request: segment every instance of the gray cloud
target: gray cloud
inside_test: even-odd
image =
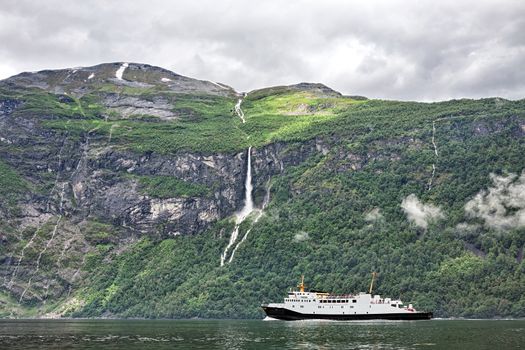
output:
[[[435,100],[452,98],[498,96],[515,99],[525,97],[525,72],[521,69],[525,64],[525,1],[464,1],[446,0],[437,2],[384,0],[363,2],[326,0],[322,2],[300,1],[289,2],[267,1],[257,3],[238,0],[214,1],[161,1],[157,0],[119,1],[92,0],[80,1],[52,0],[43,1],[5,0],[0,8],[0,78],[23,71],[97,64],[102,62],[121,61],[142,62],[162,66],[184,75],[226,83],[241,91],[245,91],[271,85],[296,83],[301,81],[322,82],[346,94],[360,94],[378,98]]]
[[[441,219],[445,217],[440,208],[431,204],[425,204],[420,201],[415,194],[411,194],[402,200],[401,206],[407,217],[409,221],[414,223],[417,226],[421,228],[426,229],[429,223],[436,220]]]
[[[525,171],[519,177],[515,174],[510,174],[506,176],[497,176],[493,174],[490,175],[494,185],[487,190],[482,190],[471,200],[465,206],[465,211],[470,217],[477,218],[481,218],[484,222],[485,226],[499,230],[504,230],[514,228],[525,227]]]

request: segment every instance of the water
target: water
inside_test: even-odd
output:
[[[525,320],[492,321],[484,320],[383,321],[363,322],[301,321],[294,322],[250,320],[162,320],[156,321],[126,320],[0,320],[0,349],[18,350],[47,349],[238,349],[477,349],[517,349],[525,347]]]
[[[252,147],[250,146],[247,152],[247,170],[245,178],[245,194],[244,205],[242,209],[236,214],[236,223],[233,231],[230,237],[229,242],[224,251],[221,255],[220,266],[224,266],[227,256],[229,249],[234,245],[237,240],[239,232],[240,226],[244,221],[254,210],[254,206],[252,194],[253,188],[252,182],[251,159],[251,151]],[[235,248],[228,262],[231,262],[233,258],[233,255],[237,248]]]

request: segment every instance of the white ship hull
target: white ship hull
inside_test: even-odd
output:
[[[283,303],[272,303],[261,306],[268,317],[285,320],[323,319],[336,320],[417,320],[432,319],[432,312],[421,312],[417,311],[410,305],[406,308],[400,300],[392,300],[388,298],[383,299],[378,295],[373,296],[370,294],[361,293],[357,295],[332,295],[327,293],[317,292],[300,292],[294,291],[289,293],[288,298],[285,298]]]

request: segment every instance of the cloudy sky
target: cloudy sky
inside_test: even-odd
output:
[[[0,0],[0,79],[25,71],[93,65],[104,62],[122,61],[147,63],[164,67],[183,75],[226,83],[243,92],[261,87],[302,82],[321,82],[345,94],[358,94],[376,98],[433,101],[453,98],[498,96],[514,99],[525,98],[525,1],[517,0],[369,1],[296,1],[200,0],[182,1],[135,0],[131,1],[63,0],[30,1],[22,0]]]

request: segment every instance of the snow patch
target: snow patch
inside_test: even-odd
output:
[[[161,81],[164,82],[171,82],[172,80],[168,78],[163,77],[162,79],[161,77]]]
[[[94,78],[95,74],[93,73],[91,73],[88,78],[88,80],[92,80],[90,79]]]
[[[0,142],[3,142],[8,144],[12,144],[12,141],[9,140],[3,137],[0,137]]]
[[[120,67],[116,72],[115,75],[118,80],[123,80],[123,78],[122,77],[125,70],[129,65],[128,63],[123,63]]]

